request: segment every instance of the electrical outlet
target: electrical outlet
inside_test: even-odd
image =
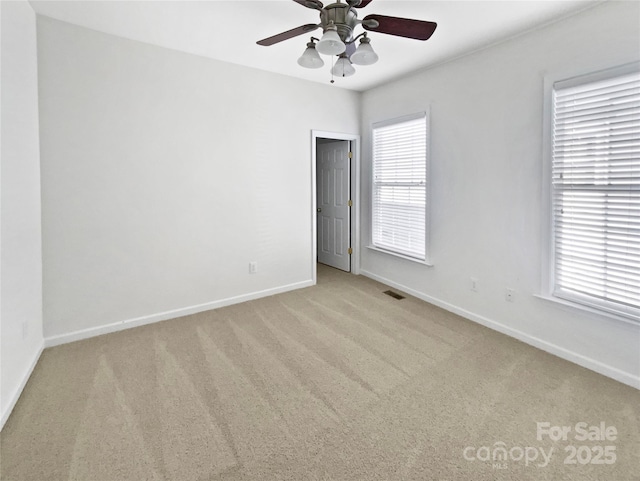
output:
[[[472,277],[471,279],[470,277],[470,287],[471,291],[477,292],[478,290],[478,281],[477,279]]]
[[[250,274],[254,274],[258,272],[258,266],[257,261],[253,261],[249,263],[249,272]]]
[[[515,293],[514,289],[508,288],[507,288],[505,292],[505,300],[508,302],[514,302],[514,299]]]

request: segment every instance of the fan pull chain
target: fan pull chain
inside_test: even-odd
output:
[[[332,63],[331,74],[331,78],[330,83],[333,84],[334,82],[334,76],[333,72],[335,64],[335,58],[336,57],[332,56]]]

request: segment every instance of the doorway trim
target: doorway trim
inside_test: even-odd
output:
[[[317,163],[316,154],[317,138],[324,138],[351,141],[353,155],[351,165],[351,197],[353,204],[351,215],[351,243],[353,250],[351,261],[351,273],[358,275],[360,271],[360,162],[361,156],[360,135],[356,134],[332,132],[317,130],[311,130],[311,157],[312,161],[311,170],[311,220],[312,228],[311,257],[312,263],[311,268],[313,285],[317,284],[317,182],[316,173]]]

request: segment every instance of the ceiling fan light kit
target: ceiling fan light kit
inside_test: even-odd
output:
[[[320,68],[324,66],[324,62],[318,53],[314,41],[315,40],[312,36],[311,42],[307,43],[307,47],[303,54],[297,61],[298,64],[303,67],[313,69]]]
[[[347,77],[351,76],[355,73],[355,69],[352,65],[350,60],[345,56],[341,55],[338,60],[330,72],[335,76],[340,77]]]
[[[337,32],[337,27],[333,25],[329,25],[324,32],[324,34],[317,45],[317,50],[320,54],[327,55],[339,55],[346,51],[346,45],[341,39]]]
[[[269,46],[294,37],[308,33],[319,28],[323,28],[323,36],[319,41],[313,37],[302,55],[297,62],[300,66],[313,69],[322,67],[324,63],[319,54],[339,57],[330,72],[337,77],[349,77],[355,73],[354,65],[372,65],[380,59],[373,49],[366,31],[354,37],[354,30],[359,24],[367,31],[425,41],[432,36],[437,26],[434,22],[379,15],[368,15],[362,20],[357,20],[357,9],[366,7],[373,0],[346,0],[346,4],[339,0],[326,6],[319,0],[294,0],[297,4],[320,11],[320,24],[307,24],[258,41],[258,45]],[[360,45],[355,49],[355,41],[360,39]]]
[[[350,59],[353,64],[360,65],[371,65],[377,62],[379,58],[377,54],[374,51],[370,44],[370,40],[365,34],[360,40],[360,44],[354,53],[351,55]]]

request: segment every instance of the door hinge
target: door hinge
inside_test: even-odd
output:
[[[353,156],[352,152],[349,152],[348,157],[350,159],[354,158],[353,157]]]
[[[348,254],[351,255],[353,254],[353,250],[350,246],[350,248],[348,248]]]
[[[350,199],[348,202],[348,206],[351,207],[353,206],[353,201]]]

